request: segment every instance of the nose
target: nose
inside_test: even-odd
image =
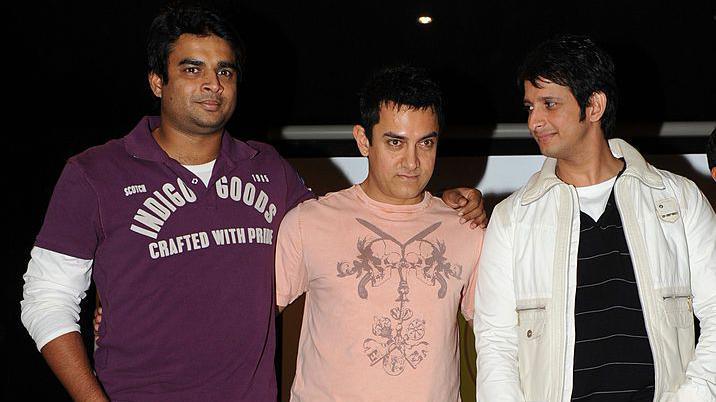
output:
[[[224,89],[221,83],[218,75],[212,72],[206,74],[206,79],[202,87],[203,91],[208,91],[214,93],[221,93]]]
[[[417,148],[413,147],[407,147],[404,161],[405,167],[411,171],[417,169],[420,165]]]
[[[527,122],[529,130],[533,132],[537,131],[544,127],[545,123],[544,114],[539,108],[535,107],[530,113],[528,117],[528,122]]]

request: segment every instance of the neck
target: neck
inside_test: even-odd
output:
[[[174,127],[162,120],[159,127],[152,131],[152,135],[160,147],[173,159],[184,165],[197,165],[207,163],[217,158],[221,144],[221,139],[223,130],[207,134],[198,134],[186,132]]]
[[[403,198],[398,196],[391,196],[380,190],[369,178],[359,184],[364,193],[371,199],[382,203],[394,205],[410,205],[419,204],[424,198],[424,189],[412,197]]]
[[[606,140],[602,137],[592,145],[582,147],[583,151],[572,157],[557,160],[556,173],[559,178],[566,183],[579,187],[589,186],[603,182],[617,175],[623,167],[623,162],[617,158],[613,156]]]

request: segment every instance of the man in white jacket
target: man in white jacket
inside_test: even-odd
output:
[[[564,36],[541,44],[526,59],[519,73],[530,132],[547,158],[541,171],[533,175],[526,185],[495,207],[488,229],[478,272],[475,325],[478,373],[477,388],[479,401],[642,401],[681,402],[716,401],[716,217],[708,201],[691,180],[650,166],[633,147],[618,139],[607,140],[614,130],[617,99],[613,61],[587,37]],[[693,312],[700,319],[701,332],[695,348]]]
[[[716,127],[711,133],[709,139],[707,147],[707,157],[711,175],[716,182]]]

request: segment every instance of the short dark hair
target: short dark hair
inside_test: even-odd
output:
[[[151,23],[147,44],[147,64],[148,72],[158,74],[164,83],[168,82],[168,56],[179,37],[183,34],[191,34],[201,36],[214,35],[227,41],[233,50],[236,65],[239,71],[238,78],[241,80],[244,55],[243,44],[233,25],[216,10],[196,3],[189,3],[173,2],[164,7]]]
[[[716,167],[716,127],[711,133],[708,141],[707,148],[707,157],[710,170]]]
[[[417,110],[433,110],[438,120],[438,125],[441,130],[443,126],[443,95],[439,85],[429,75],[425,69],[410,65],[401,65],[382,68],[374,73],[364,84],[359,93],[361,124],[369,141],[372,139],[372,129],[379,121],[380,109],[391,102],[397,109],[403,106]]]
[[[528,54],[518,72],[518,86],[523,90],[524,81],[528,81],[539,88],[539,79],[545,79],[560,85],[568,87],[576,99],[580,108],[580,122],[586,118],[586,109],[593,93],[598,92],[605,93],[607,100],[607,105],[601,119],[601,126],[606,138],[610,138],[614,133],[618,100],[617,86],[615,76],[615,66],[610,56],[596,45],[588,36],[564,35],[544,42],[537,46],[533,51]]]

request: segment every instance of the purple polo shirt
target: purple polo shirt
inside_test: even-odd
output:
[[[112,400],[205,401],[213,400],[276,401],[273,268],[275,243],[279,225],[285,213],[298,203],[313,196],[291,166],[269,144],[239,141],[224,133],[208,189],[201,180],[170,157],[157,145],[150,132],[160,123],[157,117],[144,117],[128,136],[88,150],[69,159],[57,184],[35,246],[83,259],[94,259],[93,277],[102,300],[104,314],[95,358],[97,375]]]

